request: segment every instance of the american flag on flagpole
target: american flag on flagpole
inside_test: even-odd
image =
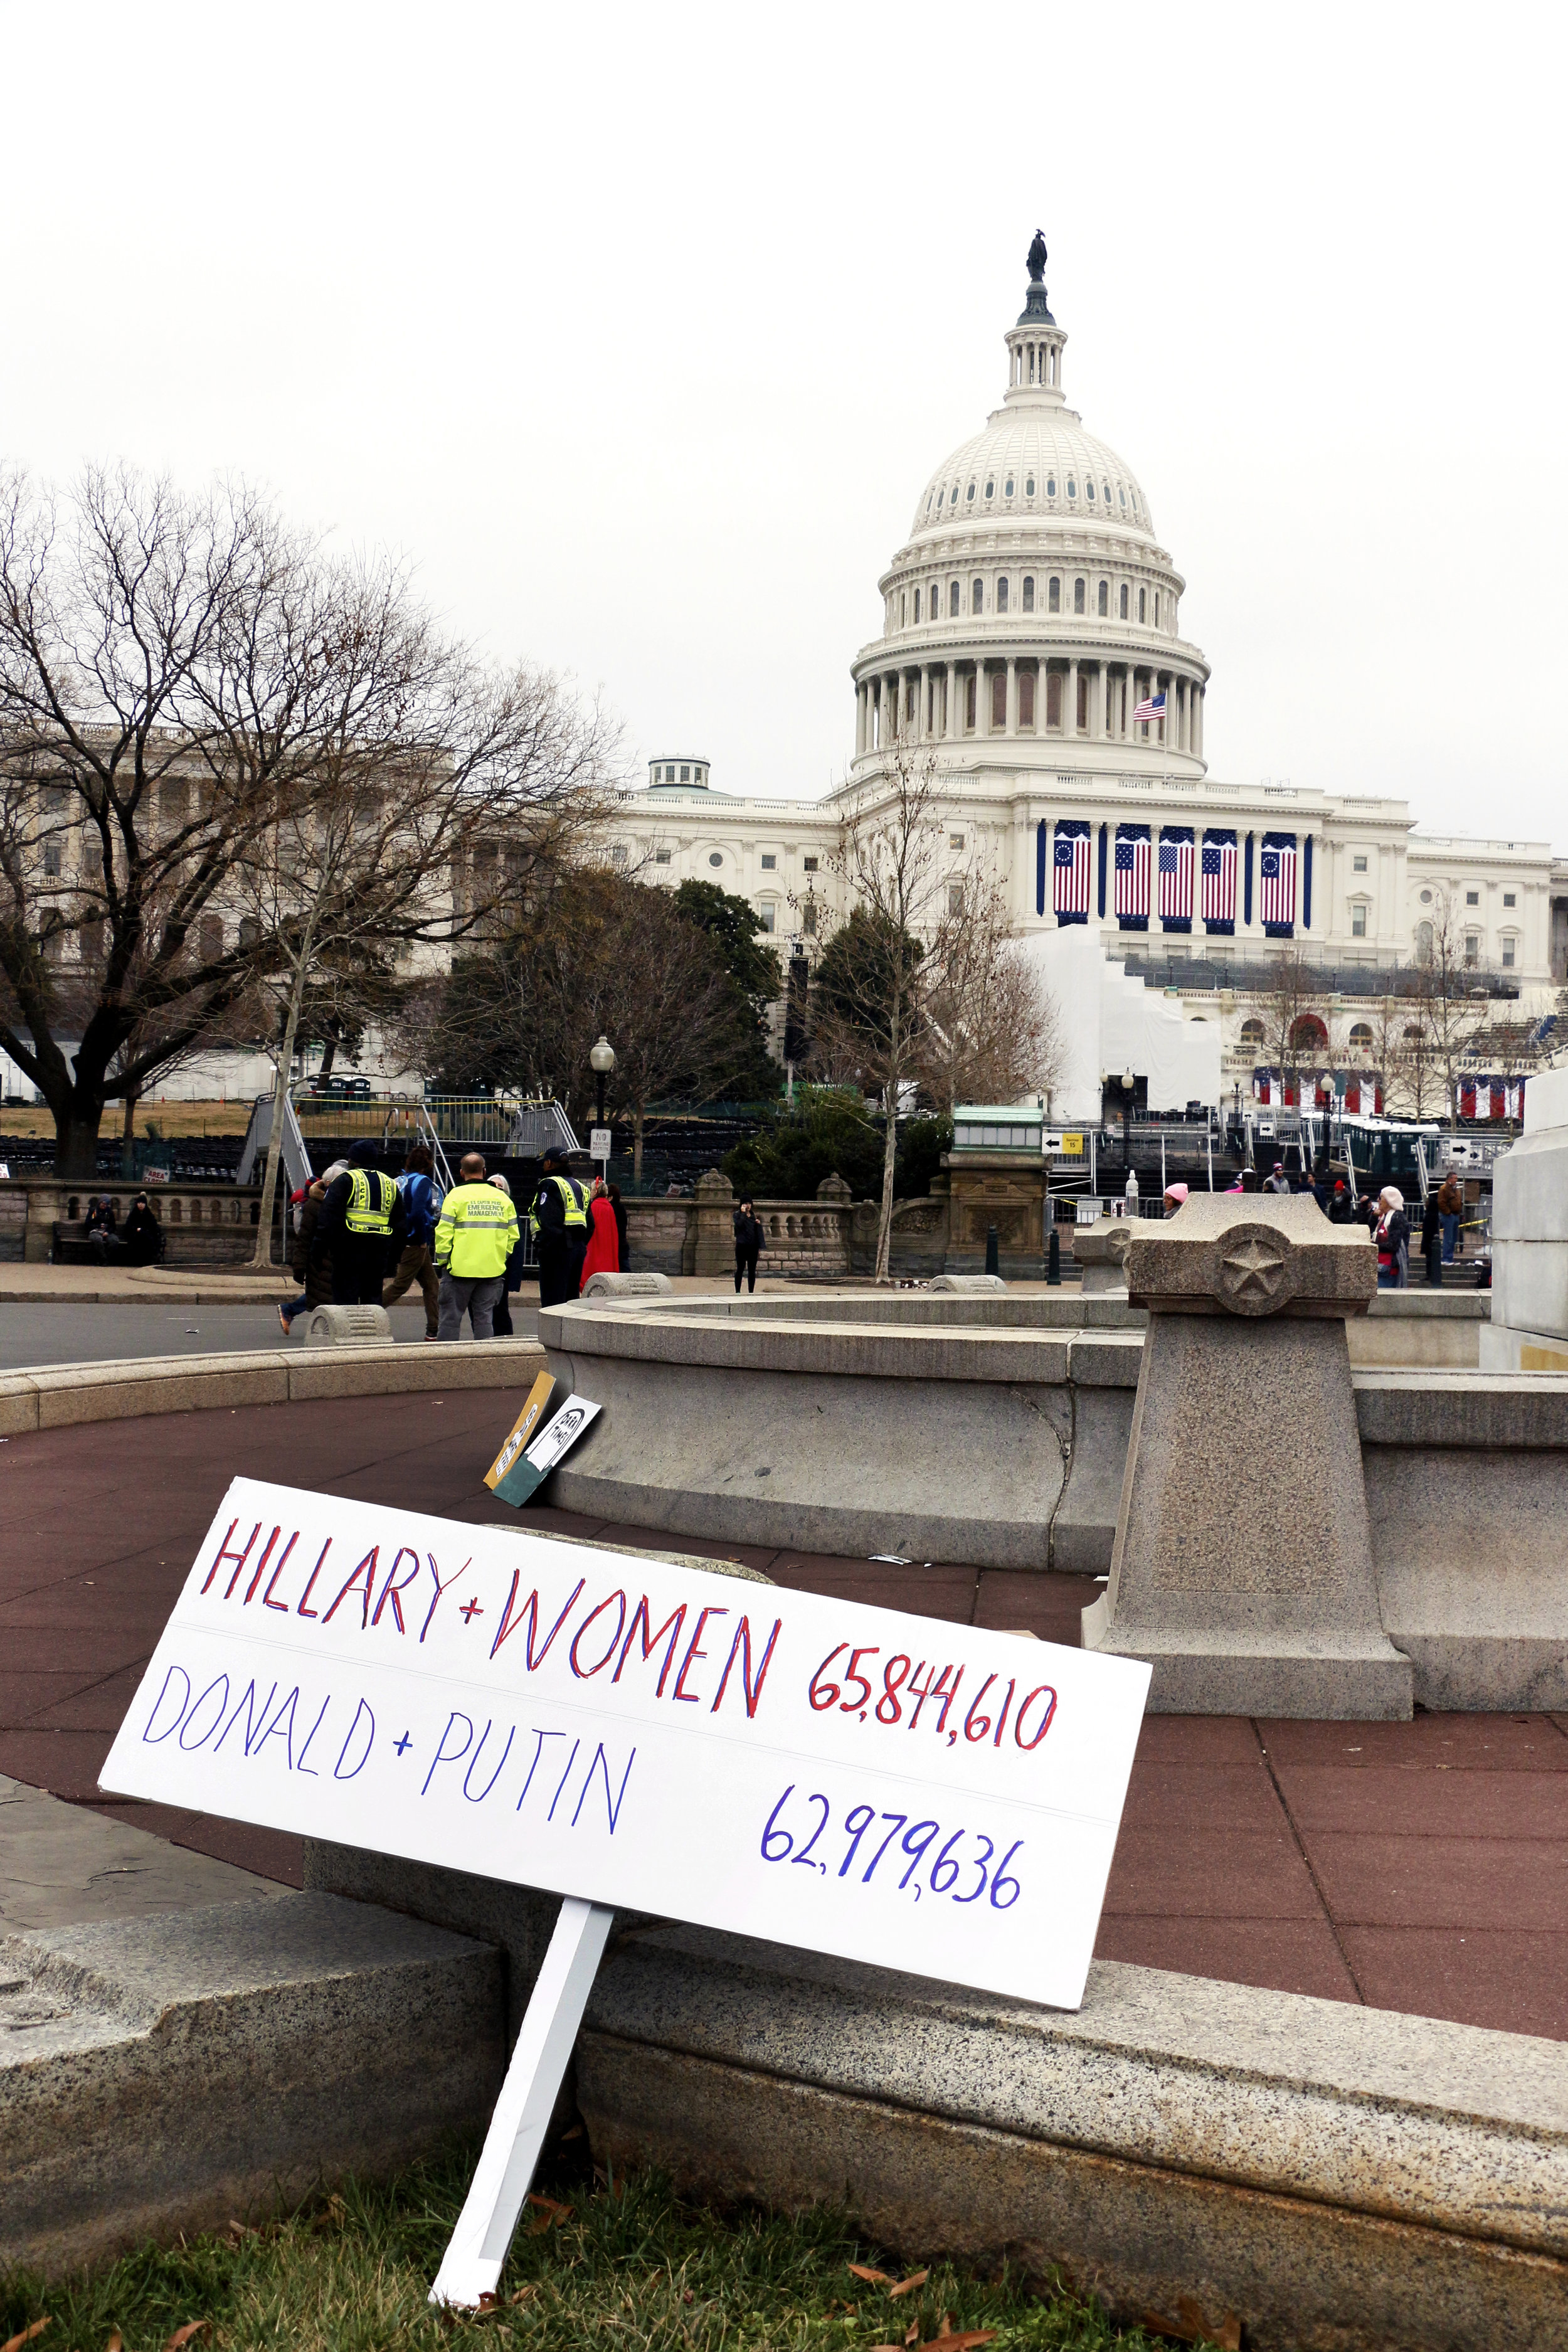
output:
[[[1191,827],[1163,827],[1158,855],[1159,884],[1159,913],[1163,921],[1190,921],[1193,914],[1194,888],[1194,833]]]
[[[1149,825],[1118,825],[1115,850],[1115,915],[1129,926],[1146,927],[1150,910],[1151,892],[1151,837]]]
[[[1213,928],[1221,925],[1233,931],[1236,917],[1237,859],[1237,834],[1233,828],[1212,828],[1205,831],[1202,852],[1201,909],[1203,919]]]
[[[1296,916],[1297,840],[1294,835],[1266,834],[1263,838],[1259,864],[1261,919],[1265,926],[1294,927]]]
[[[1163,719],[1166,712],[1166,693],[1163,690],[1158,693],[1145,698],[1137,704],[1133,715],[1134,723],[1141,721],[1153,721]]]
[[[1092,847],[1090,827],[1087,823],[1058,821],[1053,855],[1053,908],[1059,922],[1088,922],[1091,882]]]

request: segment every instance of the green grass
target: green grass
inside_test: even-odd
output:
[[[908,2276],[828,2211],[788,2221],[741,2208],[724,2214],[685,2204],[652,2172],[607,2187],[599,2179],[553,2185],[572,2211],[561,2217],[537,2208],[519,2233],[496,2313],[474,2319],[435,2313],[425,2300],[470,2176],[473,2152],[464,2149],[409,2169],[387,2185],[348,2184],[340,2196],[250,2231],[204,2236],[170,2250],[147,2247],[97,2273],[49,2287],[17,2273],[0,2279],[0,2343],[47,2315],[36,2352],[103,2352],[117,2330],[127,2352],[159,2352],[183,2325],[207,2321],[189,2352],[461,2352],[499,2344],[542,2352],[839,2352],[939,2339],[945,2314],[952,2332],[994,2328],[994,2352],[1152,2352],[1155,2340],[1140,2330],[1122,2332],[1044,2280],[978,2275],[934,2263],[925,2282],[900,2298],[850,2273],[851,2262]]]

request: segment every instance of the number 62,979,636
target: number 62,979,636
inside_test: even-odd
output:
[[[869,1885],[885,1855],[893,1854],[882,1882],[889,1881],[906,1860],[897,1885],[920,1899],[923,1888],[962,1905],[974,1904],[988,1894],[992,1907],[1006,1911],[1019,1899],[1020,1882],[1007,1872],[1024,1840],[1015,1841],[992,1873],[996,1849],[987,1834],[961,1827],[952,1832],[941,1845],[928,1873],[921,1873],[927,1855],[943,1836],[942,1825],[931,1818],[911,1822],[909,1813],[881,1812],[864,1801],[848,1809],[840,1826],[849,1841],[837,1867],[837,1878],[847,1878],[858,1863],[868,1832],[885,1823],[887,1832],[867,1846],[869,1858],[858,1874],[858,1885]],[[792,1782],[777,1801],[763,1832],[760,1850],[764,1862],[811,1867],[826,1876],[835,1856],[816,1851],[832,1818],[829,1798],[816,1791],[800,1800],[801,1805],[817,1809],[816,1821],[799,1823],[799,1834],[810,1831],[796,1852],[797,1832],[780,1825],[780,1817],[796,1790]],[[983,1851],[964,1853],[962,1843],[972,1835]]]

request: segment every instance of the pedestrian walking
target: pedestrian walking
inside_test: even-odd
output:
[[[436,1230],[435,1260],[440,1274],[439,1337],[444,1342],[460,1339],[464,1312],[468,1313],[474,1340],[487,1340],[494,1337],[493,1318],[496,1302],[502,1293],[507,1265],[517,1239],[518,1215],[510,1197],[486,1181],[486,1164],[482,1154],[469,1153],[459,1163],[460,1182],[444,1199]]]
[[[578,1296],[583,1261],[587,1244],[587,1215],[584,1189],[567,1174],[565,1154],[553,1147],[544,1152],[542,1171],[529,1213],[531,1230],[536,1241],[540,1276],[540,1305],[542,1309],[571,1301]]]
[[[1168,1219],[1175,1216],[1185,1203],[1189,1196],[1189,1189],[1186,1184],[1178,1182],[1167,1186],[1163,1194],[1163,1216]]]
[[[589,1227],[578,1292],[595,1272],[616,1273],[621,1270],[618,1226],[614,1205],[601,1179],[595,1179],[588,1205]]]
[[[292,1197],[290,1204],[295,1219],[289,1262],[291,1273],[301,1286],[297,1297],[278,1307],[280,1324],[287,1336],[299,1314],[330,1302],[331,1295],[331,1266],[327,1255],[315,1250],[315,1238],[321,1205],[331,1186],[347,1171],[348,1162],[341,1160],[331,1163],[322,1175]]]
[[[406,1152],[404,1171],[396,1181],[405,1203],[405,1233],[403,1247],[393,1274],[383,1291],[381,1304],[388,1309],[417,1281],[426,1311],[426,1341],[436,1341],[438,1331],[439,1290],[434,1258],[435,1232],[443,1196],[435,1182],[433,1156],[427,1145],[416,1143]]]
[[[748,1198],[740,1203],[734,1213],[733,1223],[735,1255],[735,1293],[740,1294],[742,1274],[746,1276],[748,1293],[754,1292],[757,1265],[764,1239],[763,1229],[755,1215],[753,1202]]]
[[[1291,1188],[1282,1162],[1276,1162],[1268,1178],[1265,1179],[1260,1189],[1264,1192],[1279,1195],[1289,1195]]]
[[[330,1255],[332,1266],[332,1304],[380,1306],[388,1265],[397,1263],[405,1237],[405,1205],[394,1180],[376,1167],[375,1145],[367,1142],[354,1146],[346,1170],[329,1186],[318,1214],[312,1247],[317,1255]]]
[[[1440,1188],[1433,1186],[1428,1190],[1424,1206],[1421,1234],[1421,1244],[1426,1263],[1427,1284],[1433,1287],[1441,1287],[1443,1258],[1442,1244],[1443,1240],[1440,1204]]]
[[[1454,1169],[1448,1168],[1438,1193],[1438,1204],[1441,1220],[1442,1258],[1445,1265],[1453,1263],[1457,1253],[1463,1202],[1462,1190]]]
[[[1396,1186],[1384,1187],[1378,1201],[1378,1220],[1373,1236],[1378,1253],[1378,1285],[1380,1288],[1403,1288],[1408,1286],[1408,1246],[1410,1227],[1404,1212],[1404,1195]]]

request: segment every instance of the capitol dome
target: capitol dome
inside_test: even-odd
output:
[[[995,411],[984,431],[950,454],[931,477],[919,500],[910,527],[911,541],[939,530],[963,528],[981,519],[998,521],[1073,519],[1152,536],[1152,520],[1142,488],[1120,455],[1085,430],[1078,415],[1061,404],[1047,408],[1044,395],[1039,404]]]
[[[962,747],[965,762],[1202,777],[1203,701],[1210,671],[1199,648],[1181,639],[1178,611],[1185,583],[1158,541],[1145,492],[1122,457],[1086,429],[1061,390],[1065,336],[1049,311],[1043,275],[1045,243],[1036,236],[1024,311],[1006,335],[1008,385],[983,431],[955,447],[926,480],[904,544],[880,582],[885,631],[857,657],[856,767],[877,765],[895,740]]]

